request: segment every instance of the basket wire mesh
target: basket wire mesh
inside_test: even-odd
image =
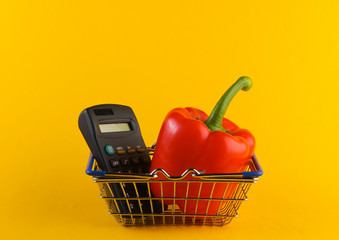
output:
[[[100,191],[100,197],[105,200],[108,206],[109,214],[114,215],[119,224],[126,226],[165,225],[192,225],[215,226],[222,226],[230,223],[233,218],[238,217],[238,211],[242,203],[247,200],[247,194],[252,184],[257,182],[258,178],[250,175],[246,177],[242,174],[238,173],[228,174],[213,174],[215,175],[201,174],[193,169],[189,169],[181,177],[171,177],[163,169],[158,169],[149,174],[104,174],[100,175],[92,174],[94,182],[98,184]],[[131,197],[123,190],[123,196],[114,196],[110,184],[117,183],[124,189],[126,184],[133,186],[137,196]],[[252,172],[262,174],[262,169],[254,156],[247,167],[245,172],[249,173]],[[161,197],[153,197],[151,190],[151,184],[159,184],[161,191]],[[178,184],[186,183],[186,196],[176,196]],[[201,196],[201,189],[208,183],[211,189],[210,197]],[[222,184],[225,189],[222,197],[214,197],[214,190]],[[129,211],[128,213],[121,212],[116,201],[125,201]],[[146,184],[148,194],[141,196],[138,191],[138,184]],[[172,184],[173,188],[173,196],[163,196],[164,188],[168,188],[168,184]],[[199,189],[198,194],[193,197],[188,194],[193,184],[198,185]],[[97,173],[101,171],[96,162],[92,156],[92,161],[91,172]],[[148,213],[143,212],[142,202],[148,201],[152,210]],[[139,209],[138,213],[133,213],[131,207],[130,201],[137,201]],[[155,200],[161,203],[161,212],[154,211],[153,205]],[[208,212],[211,205],[217,206],[216,214],[209,214]],[[195,211],[190,213],[186,211],[188,204],[192,207],[192,203],[195,207]],[[198,211],[203,205],[206,210],[205,212]],[[192,176],[195,180],[187,180],[186,176]],[[166,205],[164,202],[172,202]],[[180,202],[183,207],[179,208]],[[162,174],[162,178],[158,177]]]

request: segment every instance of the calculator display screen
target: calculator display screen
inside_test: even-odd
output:
[[[99,124],[99,126],[101,133],[107,133],[120,132],[131,131],[130,125],[127,123],[110,123],[108,124]]]

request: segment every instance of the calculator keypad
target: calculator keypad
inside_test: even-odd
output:
[[[128,149],[127,151],[122,149],[120,149],[115,151],[116,154],[112,155],[113,158],[109,160],[110,165],[113,169],[113,173],[148,173],[150,168],[151,162],[151,160],[149,156],[146,151],[140,150],[142,151],[139,151],[135,149]]]
[[[134,173],[139,174],[148,173],[151,165],[151,159],[146,149],[139,146],[135,148],[129,147],[116,147],[114,150],[114,154],[110,156],[109,163],[112,168],[112,173],[129,174]],[[131,183],[123,183],[122,185],[125,193],[125,197],[129,198],[140,197],[149,197],[149,191],[146,183],[136,183],[135,186]],[[141,213],[140,208],[142,208],[143,213],[151,213],[151,208],[149,200],[140,200],[141,206],[140,207],[138,200],[129,200],[129,205],[132,213]],[[161,212],[161,207],[158,201],[152,200],[154,212]],[[123,190],[119,190],[119,196],[124,196]]]

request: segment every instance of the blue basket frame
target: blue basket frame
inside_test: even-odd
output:
[[[255,154],[254,154],[252,158],[252,161],[257,171],[244,172],[242,173],[242,177],[247,179],[250,178],[257,178],[262,175],[263,175],[263,172],[262,167],[261,167]],[[93,168],[94,162],[95,160],[92,154],[90,154],[86,169],[86,174],[92,176],[104,177],[106,174],[106,172],[104,171],[96,171],[92,170]],[[224,175],[222,176],[229,175],[231,178],[232,176],[233,175],[239,175],[239,173],[227,173],[225,174],[212,174],[214,175]],[[211,174],[199,174],[199,176],[204,176],[211,175]]]

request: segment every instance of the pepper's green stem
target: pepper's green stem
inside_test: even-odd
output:
[[[252,82],[250,78],[243,76],[238,79],[224,94],[220,99],[214,108],[208,119],[204,122],[208,128],[212,131],[226,131],[222,126],[222,121],[228,106],[231,101],[236,94],[241,90],[247,91],[248,90],[252,87]]]

